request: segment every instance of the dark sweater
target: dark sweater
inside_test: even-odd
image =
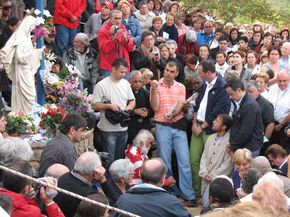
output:
[[[92,186],[94,185],[88,185],[90,184],[84,182],[78,178],[74,176],[71,172],[68,172],[61,176],[58,181],[58,187],[62,188],[69,191],[80,195],[85,197],[91,194],[98,193],[100,189],[96,189]],[[61,193],[58,193],[54,200],[59,206],[65,215],[67,217],[73,217],[81,200],[77,199]],[[112,204],[116,201],[116,197],[114,192],[112,188],[108,182],[107,181],[103,183],[102,182],[101,187],[105,194],[108,198],[110,202],[110,204]]]

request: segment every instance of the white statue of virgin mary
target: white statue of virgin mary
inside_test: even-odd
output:
[[[32,114],[34,104],[36,100],[36,92],[34,75],[36,74],[37,70],[40,65],[41,54],[41,50],[35,49],[31,40],[31,32],[35,27],[36,22],[36,18],[32,16],[28,15],[22,21],[19,27],[13,34],[6,44],[4,48],[0,50],[0,60],[4,65],[7,75],[11,79],[12,83],[12,97],[11,108],[13,113],[25,112],[27,114]]]

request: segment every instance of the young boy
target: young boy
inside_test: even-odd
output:
[[[216,63],[215,68],[216,66],[216,70],[223,78],[225,73],[225,72],[228,68],[229,66],[226,61],[226,56],[225,52],[219,51],[218,53],[217,51],[216,58]]]

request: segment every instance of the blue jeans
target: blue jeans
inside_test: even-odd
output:
[[[77,33],[77,28],[73,29],[70,29],[62,25],[57,24],[55,25],[56,33],[55,37],[56,45],[56,53],[61,57],[63,57],[64,52],[69,48],[72,46],[74,38]]]
[[[126,146],[127,144],[128,135],[128,131],[112,132],[108,132],[100,131],[102,136],[102,141],[103,151],[109,153],[108,160],[107,158],[105,167],[107,168],[111,165],[113,161],[123,158],[124,158]]]
[[[170,127],[171,126],[166,126],[156,123],[156,137],[158,153],[161,158],[162,158],[168,169],[168,176],[172,176],[171,157],[172,149],[174,149],[177,158],[179,177],[179,186],[181,191],[183,195],[186,200],[191,200],[195,199],[195,193],[192,186],[192,174],[191,172],[190,161],[188,143],[187,138],[186,131],[184,131]]]

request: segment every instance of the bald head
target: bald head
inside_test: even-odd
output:
[[[271,165],[269,161],[266,157],[262,156],[257,156],[259,157],[254,158],[251,163],[251,168],[255,168],[261,172],[262,174],[263,175],[267,173],[272,170]]]
[[[144,184],[145,183],[150,183],[161,187],[163,185],[164,177],[167,171],[166,165],[164,163],[160,158],[154,158],[149,160],[148,160],[143,163],[141,169],[141,178]]]
[[[284,71],[280,71],[277,75],[277,83],[280,89],[283,90],[287,89],[289,85],[290,77],[289,73],[287,71],[283,70]]]
[[[57,179],[64,174],[70,171],[69,170],[66,166],[65,166],[61,164],[54,164],[50,166],[47,170],[45,176],[49,177],[53,177]]]

